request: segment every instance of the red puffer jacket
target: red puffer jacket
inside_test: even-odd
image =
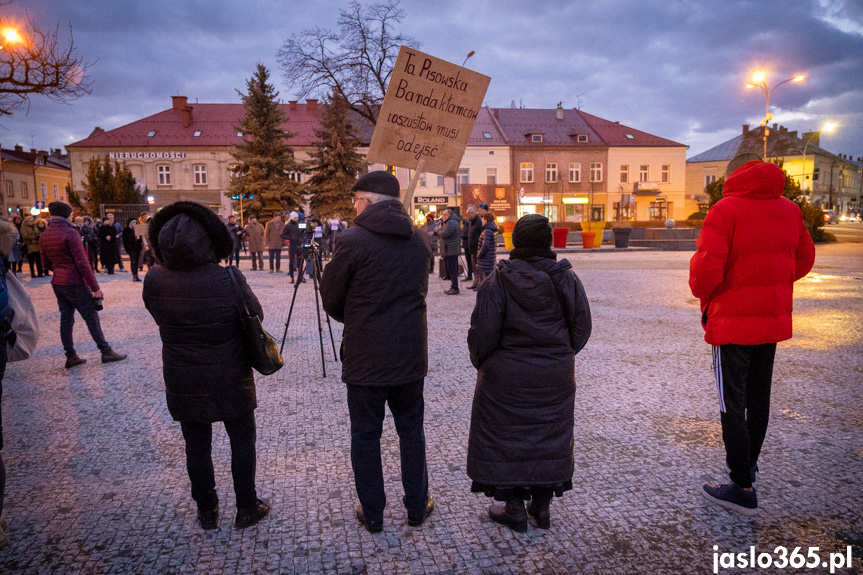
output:
[[[50,224],[42,234],[39,239],[42,261],[45,266],[51,265],[53,270],[52,284],[61,285],[87,285],[94,293],[100,289],[98,282],[90,266],[88,258],[84,249],[82,237],[76,228],[64,218],[52,215]]]
[[[785,183],[785,173],[773,163],[749,162],[734,172],[724,184],[723,198],[710,208],[697,244],[698,250],[691,259],[689,285],[694,296],[700,298],[705,340],[712,345],[756,345],[778,342],[792,338],[793,283],[807,274],[813,266],[815,255],[814,245],[804,223],[799,206],[781,196]]]

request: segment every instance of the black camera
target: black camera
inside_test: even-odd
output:
[[[96,311],[102,311],[103,309],[103,298],[101,297],[94,297],[93,300],[93,306]]]

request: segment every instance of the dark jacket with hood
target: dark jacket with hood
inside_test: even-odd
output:
[[[573,448],[573,416],[575,389],[574,358],[588,340],[591,330],[591,315],[584,289],[567,260],[556,262],[552,258],[532,257],[525,260],[505,260],[500,262],[479,289],[468,335],[468,344],[471,361],[478,371],[469,436],[467,474],[475,481],[489,486],[561,485],[571,482],[574,467]]]
[[[440,226],[436,233],[439,238],[444,241],[442,243],[441,253],[442,257],[459,256],[461,252],[460,217],[454,213]]]
[[[107,219],[97,228],[97,234],[99,241],[99,247],[100,255],[103,266],[112,266],[117,264],[117,248],[118,234],[115,227],[109,223]]]
[[[477,254],[479,247],[480,236],[484,226],[482,217],[476,213],[473,217],[467,220],[469,230],[468,234],[469,244],[469,250],[471,254]]]
[[[498,229],[496,223],[492,221],[485,223],[482,227],[477,253],[477,259],[476,266],[486,274],[490,274],[496,262],[496,252],[495,235]]]
[[[176,421],[209,422],[234,420],[246,414],[257,407],[253,373],[243,346],[241,321],[237,295],[227,269],[217,263],[231,253],[233,243],[226,227],[208,208],[192,202],[177,202],[160,210],[150,222],[148,234],[159,264],[150,269],[144,279],[143,292],[144,303],[158,325],[162,342],[163,371],[169,412]],[[263,319],[261,306],[238,269],[232,268],[250,311]]]
[[[134,218],[132,218],[127,222],[127,227],[123,229],[122,236],[122,241],[124,249],[130,256],[133,254],[140,254],[143,248],[143,242],[141,237],[135,235],[135,230],[131,225],[131,221],[138,221]]]
[[[375,386],[394,386],[415,382],[424,378],[428,370],[426,302],[429,269],[432,257],[431,248],[425,232],[413,226],[411,220],[398,200],[388,200],[369,205],[354,221],[354,226],[342,233],[331,260],[324,269],[320,288],[324,310],[334,319],[345,324],[341,348],[342,380],[348,384]]]
[[[289,241],[289,248],[295,251],[299,250],[302,246],[303,236],[302,231],[299,227],[298,222],[294,220],[289,220],[282,229],[281,234],[281,239]]]

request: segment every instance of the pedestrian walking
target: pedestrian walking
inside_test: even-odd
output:
[[[294,283],[294,274],[298,269],[299,263],[299,259],[302,255],[303,232],[299,228],[297,212],[290,212],[289,216],[289,220],[284,227],[281,234],[282,240],[288,242],[289,273],[291,283]],[[304,281],[302,277],[298,277],[298,281]]]
[[[257,406],[255,384],[251,365],[244,348],[238,296],[228,270],[218,263],[233,250],[233,241],[225,225],[212,211],[197,203],[181,201],[162,208],[153,218],[148,229],[151,245],[160,264],[149,270],[144,280],[143,299],[146,307],[158,325],[163,346],[163,373],[168,410],[175,421],[179,422],[185,442],[186,461],[193,499],[197,505],[197,518],[204,530],[217,529],[219,522],[219,504],[211,452],[213,422],[223,422],[231,444],[231,468],[237,508],[234,526],[240,529],[254,525],[269,513],[270,505],[266,500],[258,498],[255,482],[256,458],[256,425],[254,411]],[[244,300],[252,313],[263,319],[262,308],[241,272],[234,267],[234,273]]]
[[[23,242],[30,271],[31,278],[43,277],[44,273],[41,260],[39,238],[44,228],[36,227],[36,222],[34,216],[27,216],[22,223],[20,231],[21,237]]]
[[[470,268],[473,272],[474,280],[471,287],[476,290],[479,282],[476,269],[477,265],[476,263],[479,247],[480,235],[481,237],[484,222],[481,216],[477,214],[475,207],[471,205],[467,210],[468,238],[468,248],[465,254],[470,263]]]
[[[813,266],[815,255],[814,244],[805,226],[800,207],[782,195],[786,180],[784,172],[775,164],[760,161],[753,153],[737,157],[729,164],[721,199],[710,208],[697,243],[698,249],[690,261],[689,285],[694,296],[700,299],[705,341],[713,346],[713,367],[718,391],[723,440],[731,482],[724,484],[705,483],[701,492],[708,500],[748,516],[758,513],[757,494],[754,487],[760,454],[768,426],[772,373],[777,343],[792,338],[793,283],[808,273]]]
[[[111,224],[115,228],[117,241],[112,244],[115,253],[114,256],[114,261],[119,272],[126,272],[124,265],[121,249],[121,241],[123,228],[121,223],[117,221],[114,213],[109,213],[106,218]]]
[[[435,232],[440,239],[443,240],[441,248],[448,277],[451,283],[451,288],[444,293],[447,295],[456,295],[460,293],[458,280],[459,266],[458,259],[461,252],[460,220],[458,215],[451,209],[447,208],[444,212],[442,218],[442,226]]]
[[[98,264],[99,260],[99,241],[95,224],[93,220],[90,216],[83,216],[83,222],[81,228],[81,235],[91,268],[94,272],[99,273],[99,268]]]
[[[244,231],[249,243],[248,247],[250,254],[252,266],[252,271],[260,270],[264,270],[263,254],[265,242],[265,234],[264,227],[257,220],[257,216],[253,215],[249,217],[249,223],[245,226]]]
[[[281,254],[283,242],[281,235],[284,224],[282,214],[277,212],[270,221],[266,224],[265,231],[266,246],[269,253],[269,273],[281,273],[280,265],[281,263]]]
[[[141,261],[141,254],[143,247],[143,242],[141,237],[136,235],[136,228],[139,223],[137,218],[130,218],[122,234],[122,240],[123,246],[130,259],[130,268],[133,274],[132,282],[139,282],[141,281],[138,275],[139,265],[142,270]]]
[[[57,299],[60,313],[60,335],[66,358],[65,368],[70,369],[88,361],[78,356],[75,350],[73,337],[74,315],[77,310],[86,323],[90,334],[101,353],[101,363],[117,362],[126,359],[127,355],[116,353],[105,339],[94,300],[98,300],[101,305],[104,295],[90,266],[79,233],[68,220],[72,212],[71,206],[62,202],[56,201],[49,204],[49,213],[51,217],[51,224],[40,237],[41,256],[46,267],[51,267],[54,271],[51,285]]]
[[[421,526],[434,509],[434,500],[429,489],[424,428],[423,386],[428,364],[426,306],[429,261],[432,257],[431,249],[425,232],[415,227],[399,199],[400,187],[397,179],[386,171],[374,171],[360,177],[354,185],[355,225],[342,233],[331,260],[324,269],[320,289],[324,309],[334,320],[345,323],[341,351],[343,381],[347,387],[347,401],[351,424],[351,459],[359,501],[356,516],[370,533],[383,530],[383,515],[386,502],[381,456],[381,438],[386,404],[390,408],[399,438],[402,482],[408,525]]]
[[[573,441],[575,384],[574,358],[587,342],[592,330],[590,308],[583,286],[567,260],[556,261],[556,254],[551,250],[552,230],[546,217],[531,213],[518,220],[513,231],[513,249],[508,260],[500,261],[478,291],[467,340],[471,361],[477,372],[468,443],[467,474],[473,480],[471,492],[482,492],[503,504],[494,504],[487,509],[491,519],[518,532],[527,532],[529,513],[539,528],[550,528],[550,504],[553,497],[571,489],[574,468]],[[531,501],[526,512],[524,501]]]
[[[227,227],[230,235],[233,241],[232,251],[228,258],[228,265],[235,265],[239,269],[240,250],[242,242],[243,229],[237,224],[235,216],[232,214],[228,216]]]

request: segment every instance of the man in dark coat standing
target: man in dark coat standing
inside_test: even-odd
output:
[[[76,354],[73,337],[74,316],[76,309],[85,321],[91,335],[102,355],[102,363],[108,363],[123,360],[128,356],[114,352],[104,337],[97,309],[94,305],[94,298],[103,298],[103,293],[90,266],[79,231],[69,222],[72,210],[69,205],[59,201],[49,203],[50,224],[39,238],[43,266],[54,270],[51,284],[58,302],[60,314],[60,335],[66,357],[65,369],[69,369],[87,362]]]
[[[458,280],[459,266],[458,259],[461,252],[460,237],[460,220],[458,216],[452,209],[449,208],[444,211],[442,218],[442,225],[435,233],[443,242],[442,253],[447,272],[451,283],[451,288],[445,292],[448,295],[455,295],[460,294]]]
[[[474,206],[469,206],[467,210],[466,221],[468,225],[468,249],[466,253],[469,268],[473,273],[473,284],[469,288],[477,289],[479,277],[476,274],[477,263],[476,263],[480,237],[484,223],[482,217],[478,215]],[[466,279],[471,279],[470,271]]]
[[[228,270],[217,263],[230,254],[234,244],[227,228],[211,210],[197,203],[180,201],[165,207],[154,216],[147,230],[159,264],[150,270],[145,277],[142,296],[146,307],[158,325],[162,342],[163,371],[168,409],[172,417],[180,423],[186,446],[187,469],[191,483],[191,492],[198,508],[198,520],[204,530],[217,529],[219,509],[211,451],[213,422],[223,421],[231,446],[231,468],[237,507],[235,527],[242,529],[254,525],[268,514],[271,505],[258,497],[255,484],[256,460],[256,425],[254,411],[257,406],[253,372],[243,343],[238,290],[251,313],[263,319],[261,306],[238,269],[232,268],[237,284],[236,288]]]
[[[397,179],[385,171],[375,171],[362,176],[352,188],[357,216],[352,227],[342,233],[331,260],[324,269],[320,288],[324,310],[334,319],[345,324],[341,347],[342,379],[347,385],[348,406],[351,422],[351,457],[360,504],[355,515],[371,533],[381,532],[386,501],[380,447],[385,405],[389,405],[399,437],[402,481],[409,526],[420,526],[431,513],[435,504],[429,490],[423,422],[424,410],[423,390],[428,361],[427,348],[426,297],[428,289],[428,271],[432,257],[431,247],[425,232],[414,227],[399,199],[400,187]]]

